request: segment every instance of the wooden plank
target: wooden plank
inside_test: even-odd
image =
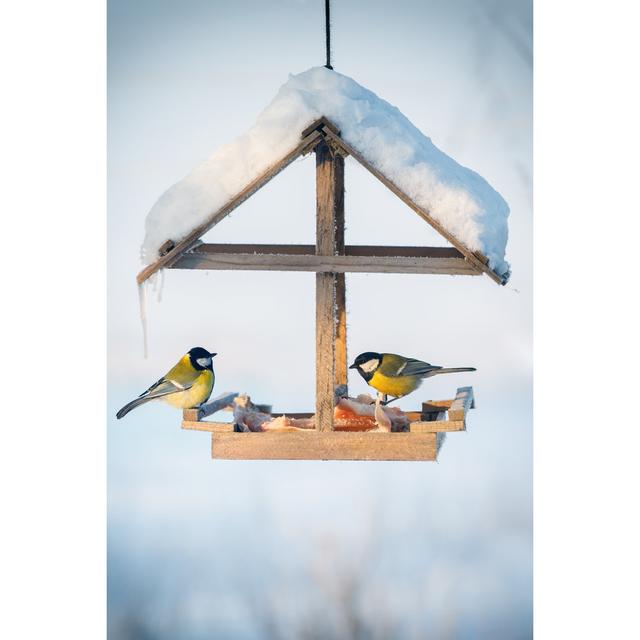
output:
[[[317,418],[316,428],[321,431],[331,430],[333,426],[335,363],[335,323],[334,319],[335,291],[335,283],[332,273],[317,273],[316,278],[316,414]]]
[[[447,420],[445,412],[441,412],[437,417],[436,420],[428,421],[418,421],[410,423],[410,433],[437,433],[463,431],[466,430],[465,421],[461,420]]]
[[[237,207],[256,192],[301,155],[322,135],[318,131],[313,131],[308,136],[304,137],[296,147],[283,158],[270,167],[262,174],[229,200],[224,206],[211,214],[205,222],[194,229],[183,239],[175,244],[172,250],[159,258],[140,272],[136,278],[139,285],[160,269],[168,266],[186,251],[193,247],[199,238],[222,220]]]
[[[338,273],[334,275],[335,289],[335,386],[345,386],[344,395],[348,395],[348,366],[346,308],[346,278],[345,273]],[[345,220],[344,197],[344,158],[337,152],[333,158],[334,166],[335,193],[334,214],[334,250],[336,255],[345,255]]]
[[[322,128],[323,135],[347,154],[352,156],[366,169],[395,194],[463,254],[469,262],[496,282],[502,285],[506,284],[506,280],[500,276],[487,266],[487,258],[478,252],[471,251],[424,209],[416,204],[412,199],[382,173],[374,167],[358,152],[340,137],[327,128]]]
[[[466,431],[466,412],[473,407],[473,391],[472,387],[457,388],[456,397],[452,400],[429,401],[422,404],[421,420],[410,420],[410,431],[417,433]]]
[[[217,433],[234,433],[234,422],[230,423],[207,421],[195,421],[183,419],[181,427],[186,430],[193,430]]]
[[[183,421],[191,422],[195,422],[199,420],[199,408],[193,408],[191,409],[183,409]]]
[[[374,257],[406,257],[429,258],[457,258],[464,259],[463,254],[453,247],[390,246],[370,245],[345,245],[343,251],[339,251],[340,255]],[[200,243],[189,251],[193,254],[258,254],[263,255],[267,254],[284,255],[315,255],[316,247],[310,244],[257,244],[235,243]]]
[[[346,304],[346,277],[345,273],[336,273],[335,278],[336,313],[335,318],[335,385],[348,385],[348,368],[347,337]]]
[[[449,419],[454,421],[458,420],[465,421],[467,411],[474,407],[473,387],[458,388],[456,396],[448,411],[448,415]]]
[[[194,250],[179,257],[169,268],[176,269],[234,270],[267,271],[295,271],[325,273],[381,273],[455,275],[477,276],[482,275],[463,258],[397,257],[337,255],[307,255],[204,253]]]
[[[248,459],[329,460],[419,460],[432,461],[436,459],[439,445],[442,441],[440,434],[430,433],[419,434],[411,433],[334,432],[330,431],[321,432],[311,430],[307,432],[263,433],[217,433],[212,435],[212,459]]]
[[[331,431],[333,427],[335,367],[335,305],[336,299],[335,276],[330,272],[318,272],[316,276],[316,431]],[[334,154],[324,140],[315,148],[316,158],[316,253],[319,258],[335,256],[335,220],[337,189]]]

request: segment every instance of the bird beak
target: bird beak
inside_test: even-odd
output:
[[[352,369],[356,369],[357,367],[357,366],[355,363],[351,365],[347,368]]]
[[[218,354],[216,353],[211,353],[209,354],[212,359],[214,357]]]

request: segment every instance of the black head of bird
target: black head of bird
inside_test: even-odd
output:
[[[208,370],[212,370],[212,360],[218,353],[209,352],[205,349],[201,347],[195,347],[188,351],[189,358],[192,365],[196,370],[200,371],[208,369]]]
[[[375,352],[364,352],[356,357],[352,365],[350,365],[349,369],[356,369],[366,381],[369,381],[379,367],[382,360],[382,354]]]

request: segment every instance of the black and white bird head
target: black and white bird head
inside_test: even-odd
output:
[[[212,359],[218,354],[208,352],[207,350],[201,347],[195,347],[188,351],[189,358],[192,365],[195,369],[200,371],[205,370],[212,370]]]
[[[382,354],[375,352],[364,352],[356,357],[353,364],[348,368],[357,370],[363,378],[367,381],[371,379],[375,372],[379,368],[382,358]]]

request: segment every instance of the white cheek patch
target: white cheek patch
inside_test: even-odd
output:
[[[203,358],[198,358],[196,361],[201,367],[206,368],[210,367],[213,360],[209,357],[205,357]]]
[[[380,361],[376,359],[372,359],[360,365],[360,367],[364,372],[368,373],[373,372],[378,366],[379,362]]]

